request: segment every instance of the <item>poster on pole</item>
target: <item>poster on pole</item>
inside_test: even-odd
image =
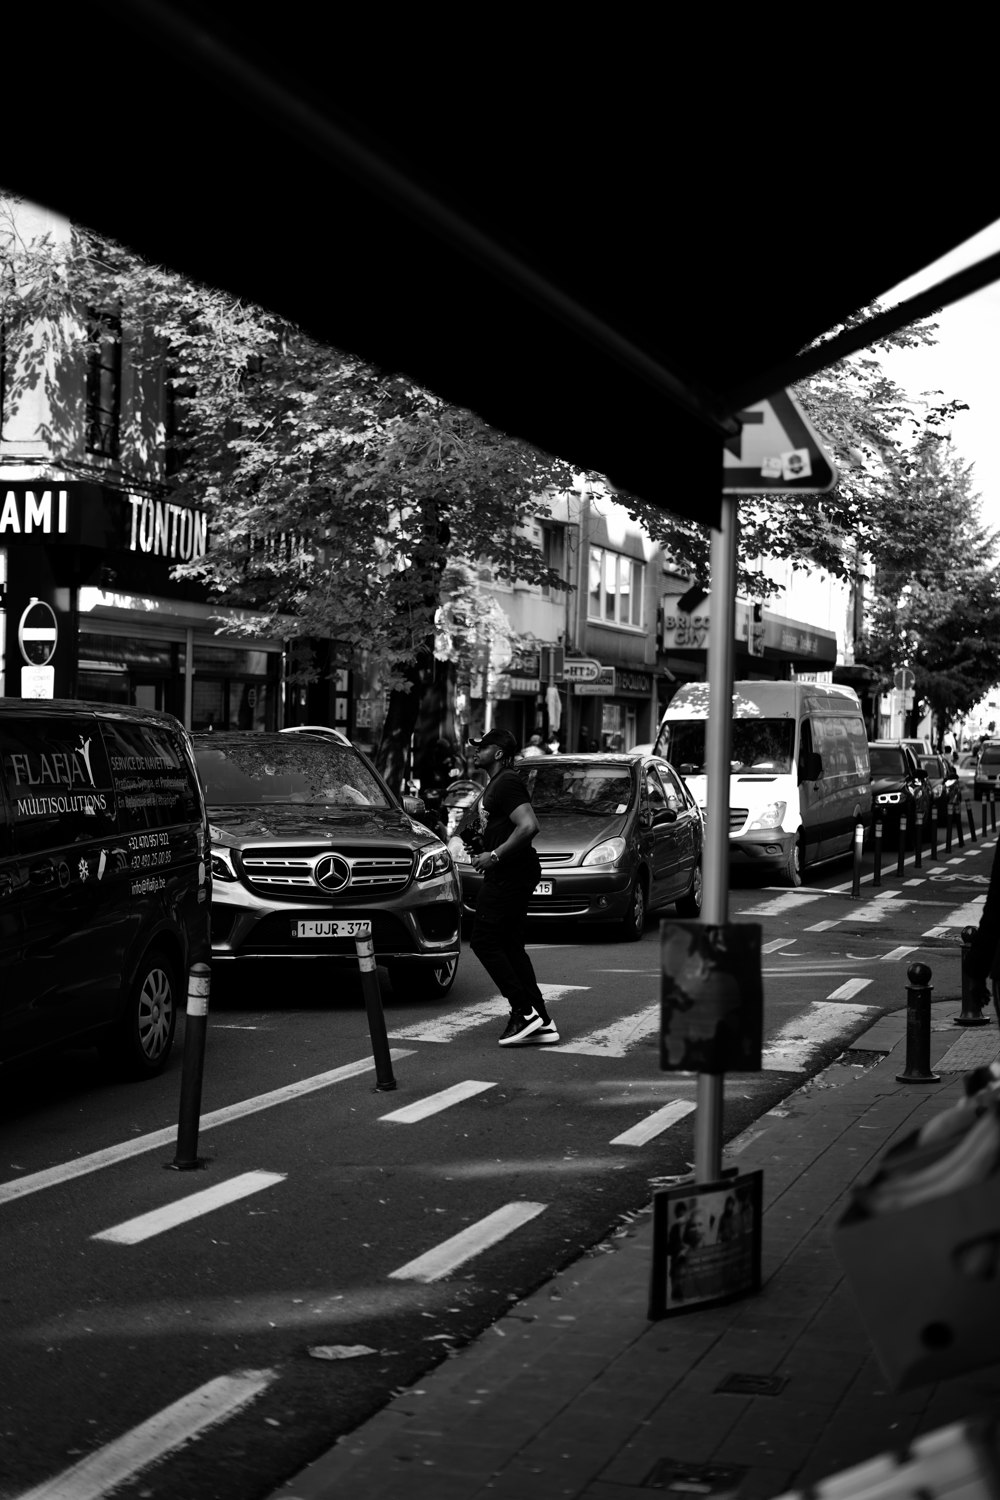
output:
[[[681,1185],[655,1193],[653,1203],[653,1260],[649,1310],[649,1319],[658,1319],[751,1295],[760,1290],[761,1270],[762,1171],[756,1170],[709,1183]]]

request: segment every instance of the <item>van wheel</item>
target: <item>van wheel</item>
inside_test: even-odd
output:
[[[144,958],[135,976],[122,1018],[101,1048],[115,1069],[126,1078],[148,1078],[157,1075],[166,1064],[172,1047],[176,1026],[179,993],[175,964],[162,950],[152,949]]]
[[[388,964],[387,969],[395,997],[400,1000],[407,999],[425,1001],[443,998],[451,989],[457,973],[458,956],[436,966],[425,964]]]
[[[703,884],[702,868],[700,861],[694,867],[691,886],[687,894],[676,902],[676,911],[682,918],[697,918],[700,914],[702,904]]]
[[[628,912],[621,921],[620,936],[625,941],[637,941],[642,938],[645,925],[646,911],[646,896],[642,876],[637,873],[629,898]]]
[[[801,831],[797,836],[784,864],[784,875],[791,887],[801,887],[805,865]]]

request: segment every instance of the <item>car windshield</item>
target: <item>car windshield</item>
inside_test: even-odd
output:
[[[580,764],[542,765],[520,768],[520,774],[527,784],[535,814],[542,815],[569,811],[605,815],[622,814],[627,811],[636,787],[629,767]]]
[[[903,750],[891,747],[870,747],[869,751],[872,775],[887,775],[904,776],[906,768],[906,763]]]
[[[1000,746],[990,746],[983,749],[981,756],[981,764],[995,764],[1000,763]]]
[[[730,768],[735,772],[789,773],[793,766],[795,724],[791,720],[766,718],[734,718],[731,724]],[[705,772],[705,742],[706,720],[668,721],[664,728],[666,733],[658,742],[657,753],[663,755],[683,776]]]
[[[352,748],[317,738],[289,736],[285,739],[260,741],[257,736],[248,736],[246,743],[196,746],[196,759],[208,806],[236,806],[289,803],[320,805],[388,807],[392,805],[375,778]]]
[[[942,763],[938,757],[930,756],[920,756],[920,765],[931,775],[938,777],[942,776],[944,772]]]

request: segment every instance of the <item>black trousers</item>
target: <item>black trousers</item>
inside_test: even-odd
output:
[[[549,1017],[530,959],[525,950],[528,901],[538,879],[539,867],[536,860],[529,863],[524,872],[493,871],[484,879],[479,895],[470,946],[513,1010],[524,1015],[534,1007],[547,1023]]]

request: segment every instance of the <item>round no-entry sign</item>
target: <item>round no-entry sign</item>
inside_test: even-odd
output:
[[[22,613],[18,628],[18,641],[23,661],[30,666],[44,666],[50,663],[55,653],[58,635],[57,617],[51,606],[45,601],[32,597]]]

